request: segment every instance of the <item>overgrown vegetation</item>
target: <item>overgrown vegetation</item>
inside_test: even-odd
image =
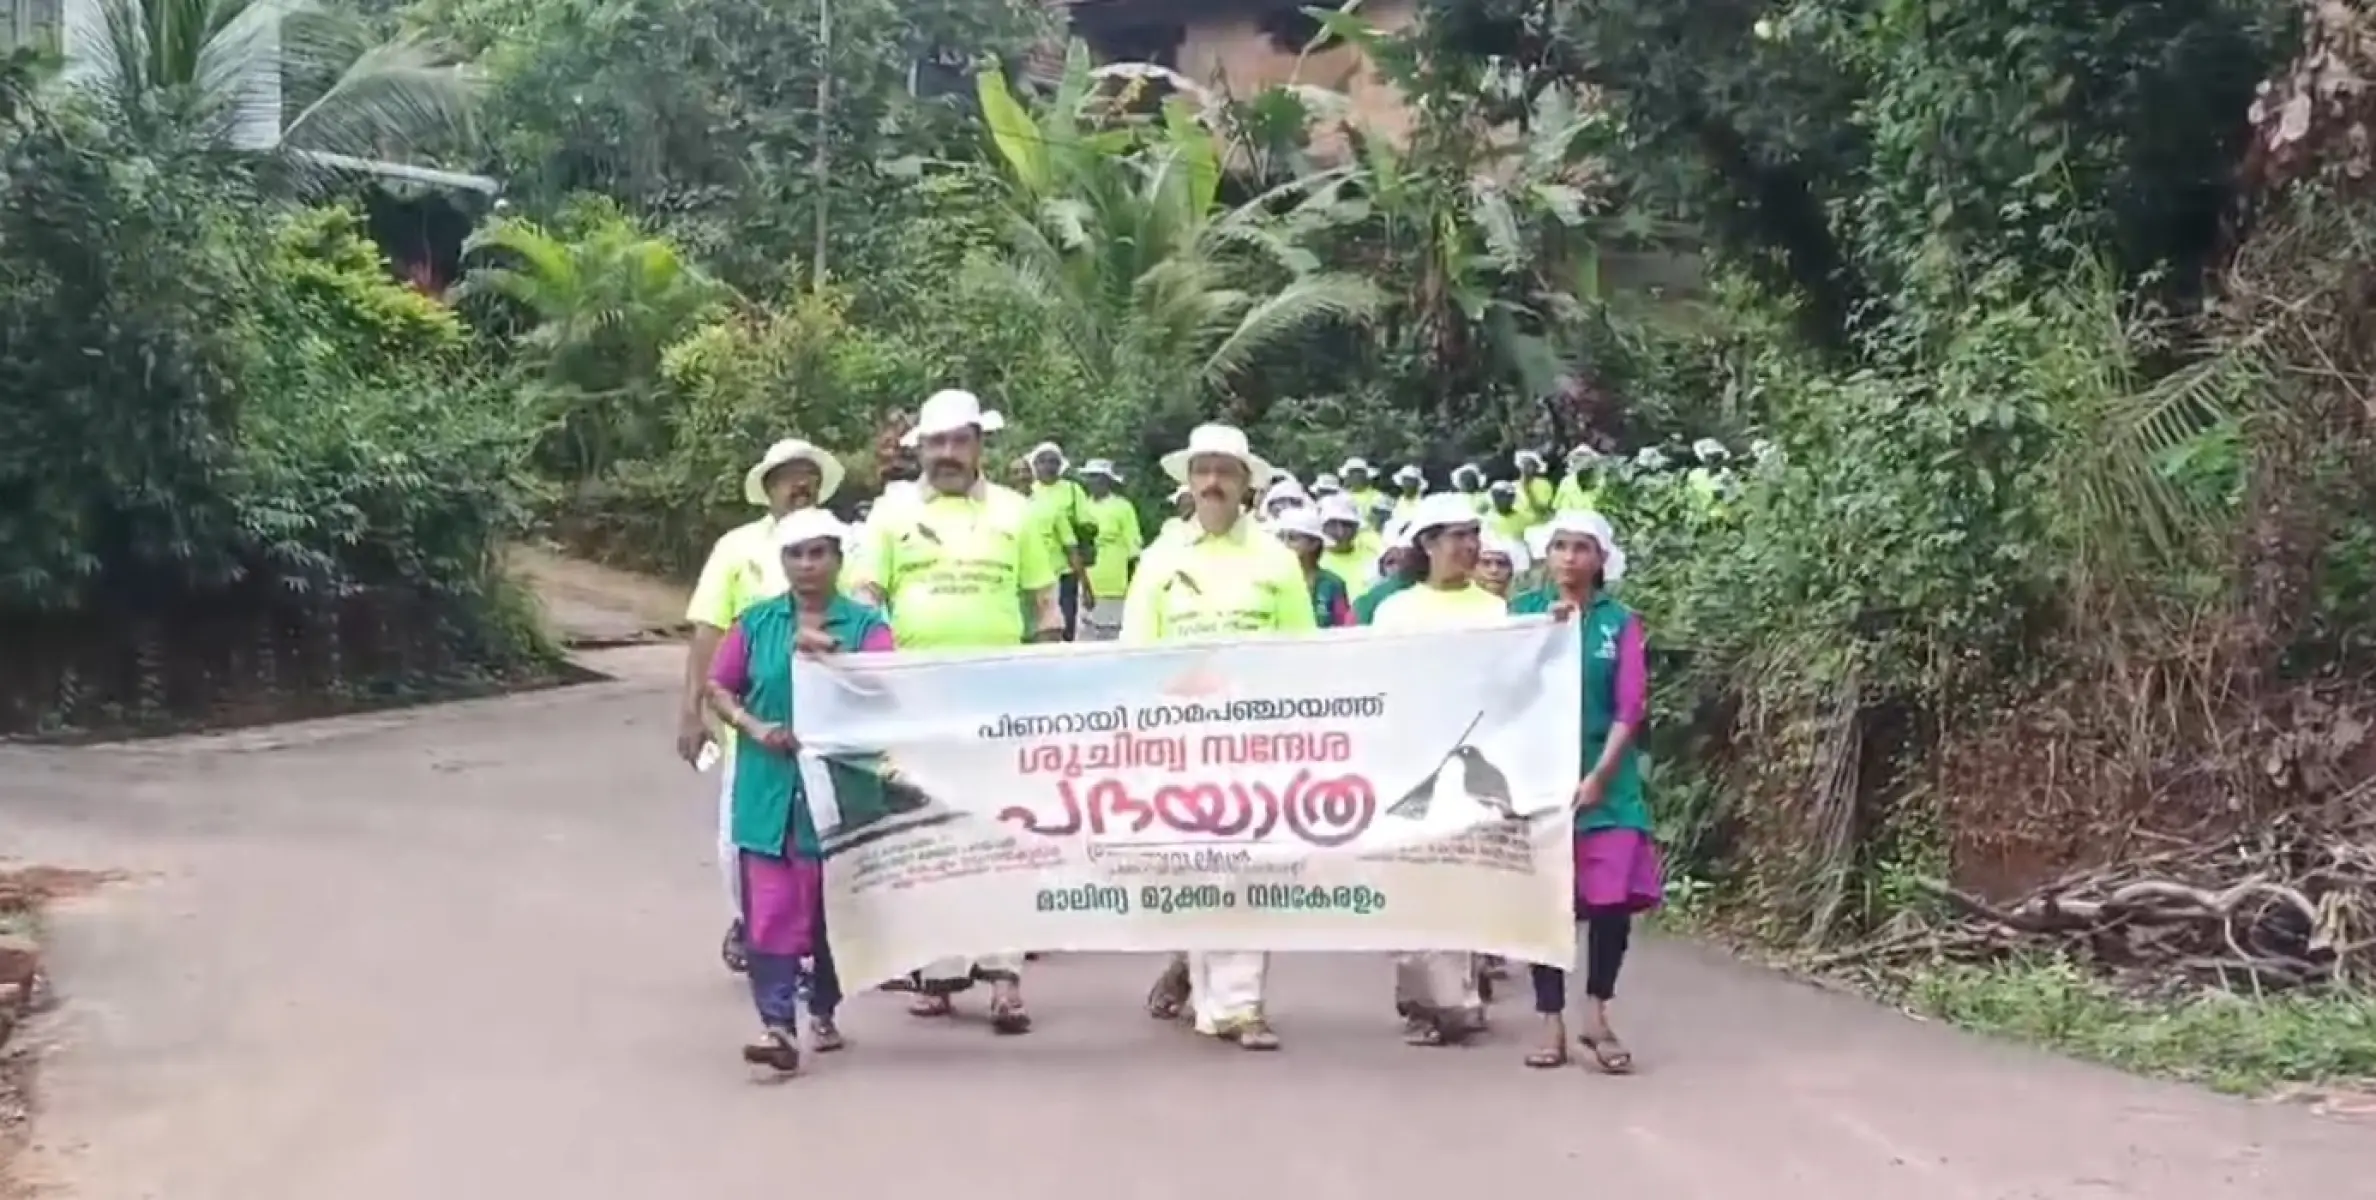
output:
[[[1637,565],[1625,586],[1660,645],[1655,787],[1665,843],[1696,914],[1840,962],[1944,945],[1975,958],[2047,952],[2116,972],[2265,987],[2350,985],[2376,934],[2365,812],[2375,771],[2376,481],[2371,412],[2368,17],[2334,0],[2013,3],[1427,0],[1401,33],[1323,11],[1303,65],[1354,52],[1406,99],[1407,127],[1371,128],[1314,78],[1264,90],[1070,58],[1054,79],[1027,77],[1050,16],[1025,0],[656,5],[644,0],[427,0],[342,13],[351,59],[285,80],[284,113],[313,120],[337,96],[374,152],[489,172],[510,205],[440,250],[387,236],[391,190],[225,144],[220,85],[177,51],[142,88],[28,84],[38,67],[11,59],[1,239],[0,607],[86,632],[198,611],[283,631],[361,606],[446,669],[515,663],[533,652],[493,570],[495,546],[529,524],[593,554],[682,574],[743,510],[734,480],[756,446],[793,431],[846,452],[861,496],[904,409],[938,386],[970,386],[1007,414],[1015,446],[1047,435],[1117,462],[1152,502],[1155,455],[1198,419],[1234,419],[1283,462],[1508,463],[1510,451],[1775,444],[1711,506],[1664,474],[1622,471],[1594,480]],[[173,707],[149,649],[124,681],[60,660],[12,720]],[[176,28],[231,28],[232,0],[122,0]],[[209,633],[208,644],[258,646],[235,669],[278,673],[287,653]],[[365,234],[405,251],[406,288]]]

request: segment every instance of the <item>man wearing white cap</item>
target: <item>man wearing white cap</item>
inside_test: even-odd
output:
[[[1188,535],[1153,549],[1130,589],[1123,618],[1122,641],[1137,643],[1314,631],[1318,627],[1302,566],[1280,541],[1259,530],[1244,510],[1244,498],[1271,479],[1275,470],[1251,451],[1242,430],[1210,423],[1193,430],[1186,447],[1163,457],[1163,470],[1191,491],[1195,507]],[[1197,1032],[1229,1040],[1248,1050],[1273,1050],[1280,1044],[1264,1012],[1268,956],[1258,952],[1198,952],[1175,959],[1147,998],[1150,1014],[1167,1020],[1190,1008]]]
[[[889,609],[894,634],[902,648],[923,650],[996,647],[1063,639],[1063,623],[1056,596],[1058,569],[1049,542],[1035,534],[1028,500],[982,477],[983,436],[1002,427],[1004,421],[970,392],[945,389],[926,400],[904,441],[919,452],[922,488],[913,499],[875,511],[857,577],[862,599]],[[931,963],[918,976],[914,1014],[943,1017],[952,1011],[951,997],[979,980],[992,984],[992,1027],[1000,1033],[1023,1033],[1031,1027],[1020,988],[1022,953],[1001,947],[996,954]]]
[[[1427,490],[1427,482],[1424,470],[1415,464],[1406,464],[1396,470],[1391,479],[1397,490],[1393,508],[1393,516],[1407,520]]]
[[[1117,493],[1121,478],[1110,460],[1100,458],[1088,461],[1079,472],[1087,497],[1080,512],[1084,525],[1094,533],[1090,555],[1083,577],[1088,591],[1075,628],[1079,640],[1112,641],[1119,635],[1125,591],[1144,547],[1137,511],[1131,502]]]
[[[787,586],[773,530],[781,518],[792,512],[821,505],[837,493],[846,473],[837,458],[802,438],[778,440],[746,473],[742,489],[746,502],[763,510],[763,515],[720,536],[705,561],[684,615],[691,629],[677,728],[676,750],[685,761],[699,765],[714,739],[706,719],[709,672],[719,645],[738,617],[754,604],[783,593]],[[721,762],[717,846],[730,924],[720,947],[727,968],[739,972],[747,968],[738,859],[731,840],[732,734],[718,749]]]
[[[1453,470],[1450,479],[1452,490],[1471,505],[1473,511],[1481,515],[1489,510],[1489,501],[1485,491],[1487,481],[1484,471],[1474,463],[1464,463]]]
[[[1356,598],[1371,582],[1371,568],[1382,545],[1378,537],[1364,528],[1358,507],[1348,494],[1338,493],[1321,498],[1316,509],[1324,544],[1320,556],[1320,567],[1341,579]]]
[[[1026,490],[1042,536],[1048,540],[1050,553],[1060,572],[1059,603],[1064,621],[1064,635],[1068,639],[1076,635],[1079,615],[1089,601],[1083,594],[1085,559],[1081,546],[1086,522],[1083,510],[1088,498],[1080,484],[1064,476],[1070,464],[1061,447],[1051,440],[1036,444],[1024,458],[1030,481]]]
[[[1356,456],[1347,459],[1337,470],[1345,490],[1360,511],[1366,513],[1377,504],[1391,500],[1375,484],[1375,471],[1366,459]]]
[[[1554,512],[1574,512],[1597,511],[1603,501],[1605,492],[1605,474],[1609,465],[1608,460],[1596,449],[1588,445],[1577,445],[1567,458],[1568,477],[1562,480],[1555,490],[1553,508]]]
[[[1545,476],[1547,465],[1541,452],[1530,449],[1520,449],[1513,454],[1513,466],[1517,473],[1516,509],[1523,515],[1529,528],[1547,519],[1556,509],[1557,487]]]

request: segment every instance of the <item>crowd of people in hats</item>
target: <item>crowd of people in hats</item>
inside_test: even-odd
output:
[[[1583,747],[1574,796],[1575,914],[1586,929],[1582,1025],[1570,1039],[1567,970],[1528,968],[1540,1035],[1524,1060],[1531,1067],[1562,1067],[1578,1046],[1602,1071],[1624,1073],[1633,1059],[1611,1025],[1610,1008],[1635,916],[1659,905],[1662,880],[1638,755],[1649,690],[1644,622],[1618,598],[1628,561],[1603,502],[1615,490],[1652,491],[1706,519],[1721,519],[1734,457],[1712,440],[1674,457],[1649,449],[1627,460],[1578,449],[1554,478],[1542,452],[1518,450],[1504,479],[1463,464],[1438,491],[1416,465],[1381,474],[1359,456],[1305,481],[1259,455],[1237,427],[1201,425],[1159,465],[1172,484],[1171,511],[1148,537],[1114,462],[1093,458],[1074,467],[1059,444],[1044,441],[1009,463],[1004,485],[984,468],[1003,419],[971,393],[947,389],[924,401],[878,497],[833,514],[847,475],[835,454],[797,438],[773,444],[745,475],[744,497],[763,514],[717,539],[693,593],[677,752],[719,776],[717,849],[729,922],[720,954],[748,979],[759,1028],[742,1050],[745,1061],[777,1072],[796,1072],[802,1053],[843,1049],[835,1012],[843,996],[823,916],[821,851],[804,796],[792,719],[792,655],[995,647],[1064,640],[1146,642],[1272,634],[1310,635],[1355,624],[1410,631],[1472,627],[1540,613],[1574,625],[1583,639]],[[1267,1001],[1268,954],[1194,953],[1172,956],[1144,1000],[1148,1014],[1251,1051],[1281,1046]],[[1501,964],[1478,955],[1427,952],[1396,956],[1395,1007],[1410,1045],[1454,1045],[1480,1032]],[[1033,1026],[1022,988],[1030,954],[997,954],[940,962],[881,986],[910,993],[914,1017],[948,1017],[961,994],[986,986],[991,1029],[1021,1035]],[[1762,443],[1747,458],[1772,460]]]

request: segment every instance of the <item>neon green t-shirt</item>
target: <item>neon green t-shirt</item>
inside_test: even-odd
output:
[[[1448,629],[1492,625],[1508,619],[1508,605],[1504,599],[1470,583],[1459,588],[1446,589],[1424,584],[1414,585],[1391,596],[1378,606],[1373,622],[1375,627],[1388,630]]]
[[[903,650],[1021,645],[1027,633],[1018,596],[1055,586],[1057,573],[1047,540],[1036,533],[1029,503],[1013,490],[980,480],[968,494],[935,494],[874,511],[857,578],[879,589],[889,607],[894,635]]]
[[[1260,632],[1307,632],[1317,629],[1310,592],[1294,554],[1275,538],[1258,529],[1250,517],[1241,519],[1224,534],[1210,535],[1195,529],[1150,551],[1126,595],[1120,641],[1149,642],[1179,638],[1218,637]]]
[[[1357,595],[1368,586],[1377,555],[1375,551],[1365,549],[1362,536],[1357,536],[1342,549],[1324,549],[1320,556],[1320,567],[1344,581],[1349,591]]]
[[[1406,520],[1412,515],[1425,493],[1418,495],[1398,496],[1393,503],[1392,517],[1396,519]]]
[[[1553,504],[1555,512],[1598,511],[1601,488],[1596,484],[1588,488],[1575,477],[1571,476],[1562,480],[1556,489]]]
[[[1515,506],[1508,512],[1487,511],[1484,522],[1487,528],[1513,540],[1522,540],[1525,531],[1538,522],[1521,507]]]
[[[1070,551],[1078,542],[1078,527],[1087,521],[1085,509],[1089,502],[1085,489],[1074,480],[1060,478],[1046,482],[1034,481],[1029,496],[1029,504],[1050,552],[1050,560],[1059,574],[1067,573]]]
[[[1521,480],[1514,509],[1525,516],[1529,526],[1544,522],[1557,510],[1556,503],[1557,489],[1551,480],[1538,475]]]
[[[1136,508],[1119,495],[1109,495],[1102,499],[1086,498],[1083,502],[1082,517],[1095,531],[1095,558],[1086,571],[1088,586],[1097,598],[1120,598],[1128,588],[1131,563],[1145,549]]]
[[[699,574],[684,616],[688,622],[723,631],[732,627],[738,617],[751,606],[789,590],[773,535],[775,519],[771,514],[729,530],[716,541]]]

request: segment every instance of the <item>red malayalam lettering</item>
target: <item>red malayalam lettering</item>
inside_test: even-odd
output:
[[[1107,778],[1080,785],[1069,779],[1057,783],[1062,815],[1051,821],[1029,808],[1015,805],[1000,811],[999,819],[1041,836],[1055,837],[1116,832],[1142,833],[1158,825],[1179,834],[1253,841],[1268,837],[1283,823],[1289,835],[1314,846],[1333,847],[1350,843],[1364,832],[1376,814],[1375,791],[1366,777],[1354,773],[1316,780],[1309,769],[1299,769],[1282,789],[1265,783],[1231,782],[1164,783],[1145,795],[1134,795],[1123,781]]]

